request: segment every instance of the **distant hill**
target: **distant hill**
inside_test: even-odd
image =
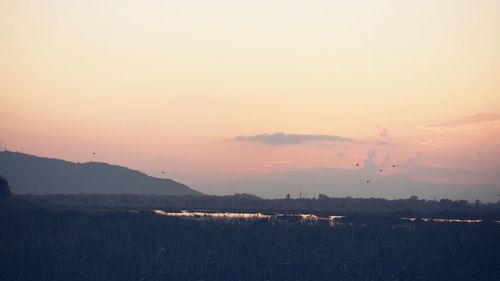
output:
[[[13,193],[22,194],[30,193],[37,194],[54,194],[58,193],[65,194],[91,193],[114,194],[124,193],[139,194],[178,195],[203,195],[185,185],[172,180],[152,177],[141,172],[120,166],[97,162],[77,163],[56,159],[39,157],[32,155],[16,152],[5,151],[0,153],[0,175],[7,179]]]

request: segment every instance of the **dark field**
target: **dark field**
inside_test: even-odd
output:
[[[302,222],[298,220],[192,220],[158,216],[146,210],[135,213],[121,211],[91,211],[34,207],[22,208],[18,205],[1,206],[0,221],[0,280],[118,280],[122,281],[129,280],[500,280],[500,224],[493,222],[471,223],[446,223],[401,221],[399,217],[387,215],[357,216],[344,218],[339,223],[323,222]]]

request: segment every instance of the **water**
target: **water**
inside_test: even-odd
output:
[[[333,215],[325,217],[312,214],[303,213],[295,214],[280,214],[278,213],[274,214],[252,213],[223,212],[213,212],[191,211],[183,210],[179,212],[168,212],[161,210],[152,210],[157,215],[172,217],[190,218],[211,219],[262,219],[285,218],[298,218],[305,221],[331,221],[338,220],[344,218],[344,216],[339,216]]]
[[[225,220],[236,219],[259,220],[264,219],[298,219],[302,221],[316,222],[321,221],[338,222],[345,218],[345,216],[335,215],[323,216],[307,213],[294,213],[286,214],[276,213],[272,214],[256,213],[225,212],[197,211],[192,211],[182,210],[179,212],[169,212],[157,209],[152,211],[153,213],[160,216],[175,217],[190,219],[221,219]],[[446,218],[411,217],[402,217],[401,220],[411,222],[423,222],[446,223],[478,223],[485,222],[485,220],[479,219]],[[495,223],[500,223],[500,221],[491,221]]]

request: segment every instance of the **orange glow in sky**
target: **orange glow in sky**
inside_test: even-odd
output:
[[[500,2],[495,0],[381,1],[127,1],[109,0],[105,1],[0,1],[0,142],[11,150],[81,162],[98,161],[121,164],[159,177],[162,170],[170,177],[209,193],[226,193],[216,186],[251,178],[281,177],[291,172],[330,169],[353,170],[355,162],[363,164],[373,152],[374,169],[386,169],[387,176],[405,174],[416,180],[442,184],[488,185],[500,192]],[[485,195],[486,200],[496,201],[491,195]]]

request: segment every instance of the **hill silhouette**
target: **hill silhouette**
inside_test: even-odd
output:
[[[7,179],[13,193],[22,194],[69,194],[88,193],[119,194],[123,193],[138,194],[179,195],[202,195],[201,193],[192,189],[188,186],[170,179],[157,178],[149,176],[139,171],[120,166],[97,162],[77,163],[57,159],[40,157],[32,155],[16,152],[5,151],[0,153],[0,175]]]

